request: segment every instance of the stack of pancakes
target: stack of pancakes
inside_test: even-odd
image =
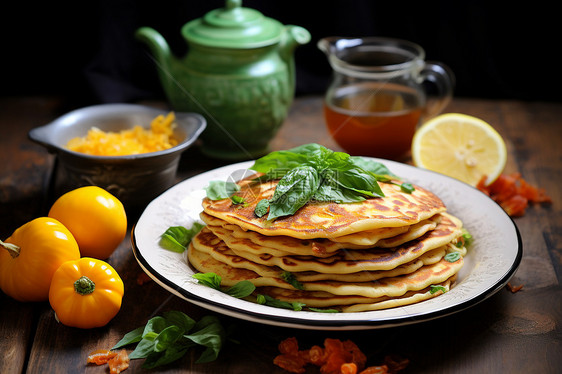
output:
[[[207,224],[192,240],[188,250],[188,259],[192,266],[200,272],[213,272],[221,276],[223,286],[231,286],[242,280],[249,280],[257,287],[255,294],[263,294],[282,301],[304,303],[307,307],[335,309],[342,312],[370,311],[411,304],[437,296],[449,290],[463,264],[463,256],[466,251],[462,245],[462,221],[446,212],[444,203],[432,193],[418,186],[413,193],[403,192],[398,184],[380,183],[385,198],[370,198],[357,203],[309,202],[292,215],[268,221],[267,216],[259,217],[254,212],[257,202],[272,197],[278,181],[254,182],[249,178],[238,182],[240,189],[236,194],[243,199],[237,204],[231,199],[212,200],[204,198],[201,219]],[[454,251],[460,252],[460,256],[444,256]]]

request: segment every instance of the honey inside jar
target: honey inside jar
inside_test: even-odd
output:
[[[324,104],[324,114],[328,130],[335,141],[347,152],[354,155],[368,156],[392,159],[399,159],[405,156],[410,149],[413,136],[422,114],[422,105],[419,94],[412,88],[401,85],[389,83],[364,83],[341,87],[335,91],[330,101]]]
[[[159,151],[171,148],[178,144],[178,140],[174,136],[174,130],[176,126],[174,113],[170,112],[166,116],[160,115],[151,120],[150,129],[146,129],[139,125],[134,126],[132,129],[123,130],[118,132],[106,132],[94,127],[89,130],[86,136],[73,138],[67,144],[67,148],[73,151],[98,156],[119,156],[146,153]]]

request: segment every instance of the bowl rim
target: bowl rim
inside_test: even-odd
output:
[[[170,109],[163,109],[140,104],[120,103],[109,103],[92,105],[72,110],[56,118],[52,121],[44,125],[33,128],[28,133],[28,139],[45,147],[51,152],[64,153],[72,156],[86,159],[103,161],[118,160],[133,160],[150,158],[183,152],[192,144],[196,141],[207,126],[206,119],[200,114],[192,112],[183,112]],[[176,121],[181,127],[181,120],[190,119],[194,120],[194,130],[187,133],[185,138],[178,144],[168,149],[157,151],[127,155],[111,156],[92,155],[80,152],[73,151],[52,141],[52,129],[61,126],[72,126],[71,121],[73,117],[82,116],[86,113],[90,112],[95,113],[103,109],[104,111],[103,118],[113,114],[142,113],[152,113],[154,117],[161,114],[167,115],[170,112],[174,112],[176,117]]]

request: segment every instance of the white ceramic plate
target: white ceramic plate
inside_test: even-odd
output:
[[[378,160],[386,165],[392,172],[408,181],[430,190],[442,199],[451,213],[462,220],[474,239],[454,287],[447,293],[432,299],[411,305],[378,311],[354,313],[323,313],[288,310],[261,305],[234,298],[210,288],[198,284],[192,277],[194,271],[187,262],[186,254],[179,254],[161,248],[158,243],[161,236],[169,226],[183,225],[189,227],[198,219],[201,211],[201,201],[205,194],[203,189],[212,180],[225,180],[236,177],[251,166],[253,162],[244,162],[223,167],[195,176],[172,187],[149,204],[132,231],[133,252],[142,269],[154,280],[170,292],[201,307],[223,314],[246,320],[265,324],[306,329],[339,330],[370,329],[402,325],[439,318],[465,309],[488,298],[505,286],[518,267],[522,256],[522,248],[520,235],[513,221],[497,204],[475,188],[449,177],[403,164],[385,160]]]

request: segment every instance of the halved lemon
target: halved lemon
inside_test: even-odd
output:
[[[446,113],[433,118],[422,125],[417,131],[412,142],[412,156],[414,164],[419,167],[435,171],[455,178],[474,186],[485,176],[487,185],[493,182],[501,174],[505,167],[507,158],[506,144],[500,134],[490,125],[481,119],[468,115],[456,113]]]

